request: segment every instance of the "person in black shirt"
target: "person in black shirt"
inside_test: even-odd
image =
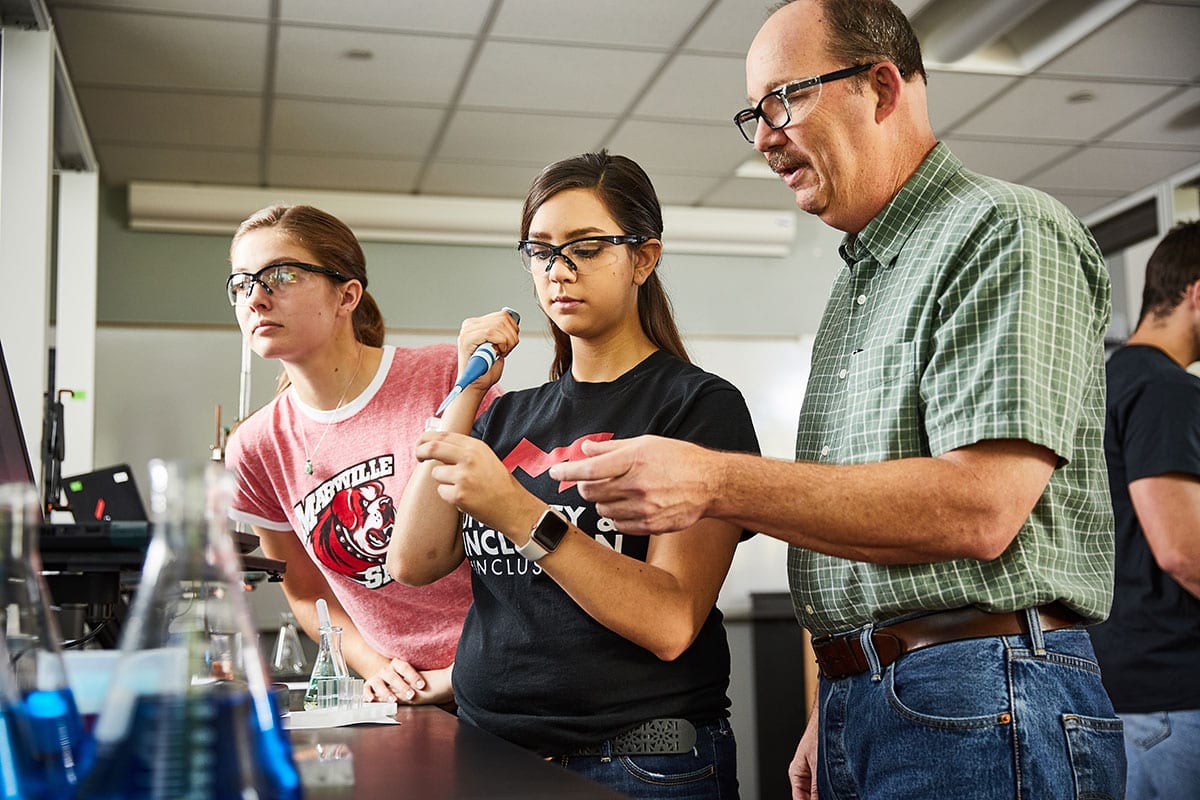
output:
[[[728,722],[729,649],[716,599],[743,531],[731,523],[707,519],[667,537],[624,534],[580,495],[575,485],[550,479],[549,468],[578,454],[583,443],[648,434],[676,438],[718,449],[757,453],[758,445],[743,397],[731,384],[689,363],[656,271],[663,246],[661,209],[649,179],[636,163],[602,151],[551,164],[536,180],[524,207],[519,248],[554,336],[556,351],[549,384],[501,396],[471,428],[479,398],[501,377],[503,358],[450,405],[437,432],[427,432],[415,451],[421,461],[399,507],[386,566],[398,581],[419,584],[438,579],[466,559],[471,564],[474,596],[457,653],[452,680],[460,718],[637,798],[736,798],[736,743]],[[505,356],[518,344],[518,329],[506,313],[499,312],[464,322],[459,338],[460,368],[479,344],[489,341]]]
[[[1091,631],[1104,683],[1124,724],[1128,765],[1126,798],[1200,799],[1200,378],[1185,371],[1187,366],[1200,360],[1200,223],[1194,222],[1174,227],[1154,251],[1147,265],[1143,303],[1138,326],[1124,347],[1113,354],[1107,365],[1107,411],[1105,445],[1116,526],[1116,578],[1112,616]]]

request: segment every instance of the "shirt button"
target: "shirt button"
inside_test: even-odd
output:
[[[839,379],[844,379],[848,376],[848,371],[845,369],[843,369],[839,371],[838,375]]]
[[[807,614],[813,614],[815,611],[814,607],[810,604],[805,604],[804,609]]]
[[[821,455],[823,456],[828,455],[830,451],[830,447],[828,446],[824,446],[821,450]]]
[[[867,298],[865,294],[857,296],[856,301],[858,305],[862,305],[866,303]]]

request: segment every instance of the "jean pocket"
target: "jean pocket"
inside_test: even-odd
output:
[[[1063,714],[1062,722],[1066,737],[1070,764],[1075,784],[1075,800],[1116,800],[1124,796],[1126,764],[1123,736],[1123,724],[1119,718],[1100,718],[1071,714]]]
[[[703,764],[703,760],[681,755],[659,756],[648,755],[644,756],[619,756],[618,760],[628,773],[637,780],[652,784],[666,786],[687,784],[711,778],[715,773],[715,766],[712,762]]]
[[[1007,724],[1011,721],[1003,659],[998,657],[998,645],[973,640],[938,645],[913,652],[900,658],[886,670],[885,689],[889,703],[896,713],[913,722],[935,728],[949,729],[981,728]]]

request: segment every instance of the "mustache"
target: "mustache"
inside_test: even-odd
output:
[[[767,153],[765,158],[770,169],[778,174],[782,172],[789,171],[797,169],[806,164],[804,160],[786,153],[779,152]]]

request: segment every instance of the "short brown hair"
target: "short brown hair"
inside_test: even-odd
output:
[[[919,41],[910,23],[901,10],[891,0],[817,0],[827,19],[826,50],[835,61],[844,67],[888,61],[894,64],[905,81],[918,74],[927,84],[927,74],[924,68]],[[771,14],[797,0],[787,0],[772,7]]]
[[[1200,220],[1176,224],[1155,248],[1147,263],[1139,324],[1149,315],[1160,317],[1167,315],[1179,305],[1188,286],[1200,279]]]

